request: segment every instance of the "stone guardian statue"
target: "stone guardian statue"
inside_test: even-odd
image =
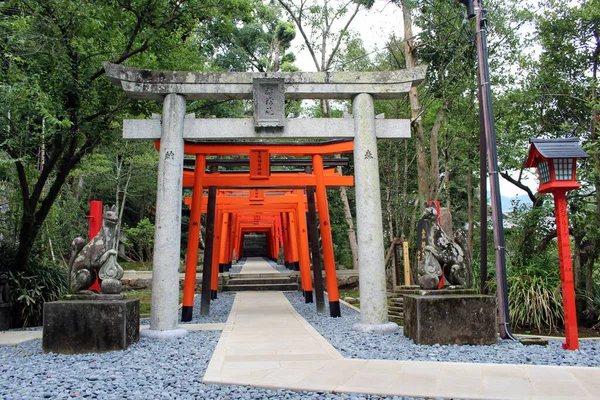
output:
[[[114,248],[115,235],[118,216],[114,207],[105,206],[103,212],[103,219],[102,228],[94,238],[87,244],[83,238],[79,237],[75,238],[71,245],[72,251],[69,264],[69,288],[72,293],[87,293],[87,289],[91,286],[98,275],[100,281],[102,294],[119,294],[122,288],[121,281],[124,272],[122,268],[117,262],[117,252]]]
[[[472,278],[470,260],[465,235],[463,231],[459,230],[454,234],[454,238],[450,238],[443,230],[438,222],[436,209],[432,207],[428,207],[424,211],[421,218],[425,225],[425,229],[427,238],[427,244],[423,250],[423,256],[419,264],[419,283],[422,289],[429,290],[438,289],[440,281],[444,276],[444,285],[453,285],[465,288],[470,287]]]

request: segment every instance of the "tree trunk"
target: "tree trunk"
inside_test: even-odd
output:
[[[587,306],[587,310],[590,314],[588,315],[594,315],[593,294],[593,269],[596,259],[600,253],[600,238],[596,238],[593,248],[589,253],[589,257],[586,264],[586,296],[588,297]],[[596,209],[596,224],[599,224],[600,214],[600,155],[598,151],[593,151],[591,155],[593,163]],[[599,140],[597,132],[598,111],[597,107],[591,107],[590,130],[590,143],[597,144]],[[595,32],[596,47],[592,59],[593,64],[592,69],[593,82],[597,82],[598,62],[600,55],[600,42],[599,33]],[[598,87],[596,86],[591,89],[592,96],[591,103],[596,105],[598,97],[597,96]]]
[[[424,208],[425,202],[428,200],[429,190],[428,176],[429,177],[426,151],[427,147],[425,138],[417,87],[410,87],[409,97],[411,112],[411,124],[416,141],[417,173],[418,171],[419,203],[420,208]],[[404,26],[405,62],[407,68],[415,68],[415,63],[413,49],[412,18],[409,0],[401,0]]]
[[[358,248],[356,236],[354,228],[353,220],[345,187],[340,187],[340,196],[344,207],[344,215],[348,228],[348,238],[353,260],[353,270],[359,270],[358,259]]]
[[[429,191],[428,200],[437,200],[437,196],[439,187],[439,162],[438,139],[442,123],[445,117],[445,104],[443,103],[438,111],[430,136],[430,151],[431,165],[429,179]]]
[[[393,217],[391,201],[391,190],[389,185],[387,185],[385,190],[386,192],[386,208],[388,224],[388,235],[391,241],[393,240],[394,236],[393,221]]]
[[[130,165],[129,170],[127,174],[127,178],[123,192],[121,200],[120,206],[118,206],[119,210],[119,215],[115,231],[115,235],[113,248],[118,251],[119,247],[121,229],[124,210],[125,205],[129,187],[132,176],[133,167],[134,166]]]

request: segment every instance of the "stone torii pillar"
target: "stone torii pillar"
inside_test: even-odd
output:
[[[158,187],[162,189],[157,191],[155,230],[153,261],[153,266],[160,266],[153,269],[150,330],[142,331],[142,335],[157,338],[167,338],[180,337],[187,334],[187,330],[178,327],[178,312],[173,313],[173,309],[177,310],[179,291],[179,268],[181,233],[181,212],[182,206],[181,195],[177,196],[173,193],[181,193],[183,170],[184,143],[183,138],[183,130],[186,105],[185,97],[177,94],[172,93],[165,96],[163,104],[163,113],[161,143],[158,168]]]
[[[381,208],[381,198],[373,99],[371,95],[364,93],[356,95],[352,102],[354,119],[354,167],[357,190],[355,191],[357,207],[356,211],[360,298],[361,302],[361,323],[353,325],[356,330],[368,332],[392,332],[398,329],[397,324],[388,321],[384,257],[383,228]],[[358,191],[358,182],[363,183]]]
[[[279,73],[222,73],[155,71],[143,70],[105,63],[106,74],[113,84],[121,86],[131,98],[164,101],[163,121],[157,120],[124,120],[124,139],[161,140],[157,205],[157,219],[155,245],[163,247],[155,249],[153,288],[151,327],[146,335],[164,336],[181,334],[177,327],[177,299],[179,254],[172,250],[180,244],[179,226],[181,202],[181,161],[183,157],[183,139],[248,139],[265,138],[288,139],[313,138],[353,138],[355,142],[354,156],[356,175],[357,217],[361,303],[361,323],[354,327],[363,331],[386,332],[398,328],[387,320],[383,237],[376,139],[410,138],[410,120],[374,119],[372,101],[379,99],[395,99],[405,96],[412,86],[418,85],[425,77],[426,67],[389,72]],[[330,99],[353,100],[354,118],[306,119],[286,119],[283,113],[284,99]],[[185,100],[255,99],[255,118],[223,119],[208,119],[184,118]]]

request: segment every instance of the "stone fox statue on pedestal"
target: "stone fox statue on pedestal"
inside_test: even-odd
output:
[[[72,293],[88,289],[94,282],[98,273],[100,279],[119,280],[123,276],[123,271],[117,262],[117,251],[113,247],[118,217],[114,206],[109,208],[105,205],[103,213],[103,219],[102,228],[94,238],[87,244],[83,238],[79,237],[75,238],[71,244],[72,252],[69,264],[69,286]],[[103,294],[107,292],[103,282],[102,289]],[[120,292],[120,281],[118,283],[119,289],[116,293]],[[114,289],[108,291],[114,293]]]
[[[464,232],[459,230],[454,235],[454,240],[447,235],[442,229],[438,222],[436,209],[432,207],[427,207],[424,212],[421,219],[425,223],[427,239],[427,245],[423,250],[423,257],[419,264],[419,283],[422,288],[428,290],[437,289],[443,274],[446,284],[469,287],[471,283],[471,273],[470,258],[468,252],[466,238]]]

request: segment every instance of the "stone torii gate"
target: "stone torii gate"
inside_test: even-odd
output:
[[[153,281],[150,329],[143,331],[144,335],[159,338],[184,336],[187,331],[178,328],[178,278],[182,197],[181,185],[184,153],[184,139],[247,139],[354,138],[354,150],[358,257],[361,303],[361,323],[354,325],[357,330],[383,332],[395,330],[397,326],[387,321],[387,309],[382,219],[377,144],[377,138],[410,138],[410,120],[375,119],[373,100],[379,99],[396,99],[406,95],[412,86],[418,85],[425,77],[426,67],[390,72],[282,73],[224,73],[159,71],[143,70],[105,62],[105,73],[114,85],[120,85],[131,98],[163,101],[162,119],[137,120],[124,120],[124,139],[160,140]],[[353,117],[334,119],[286,119],[284,113],[284,99],[333,99],[352,100]],[[254,99],[255,118],[226,119],[197,119],[192,115],[185,115],[187,100],[225,100],[230,99]]]

